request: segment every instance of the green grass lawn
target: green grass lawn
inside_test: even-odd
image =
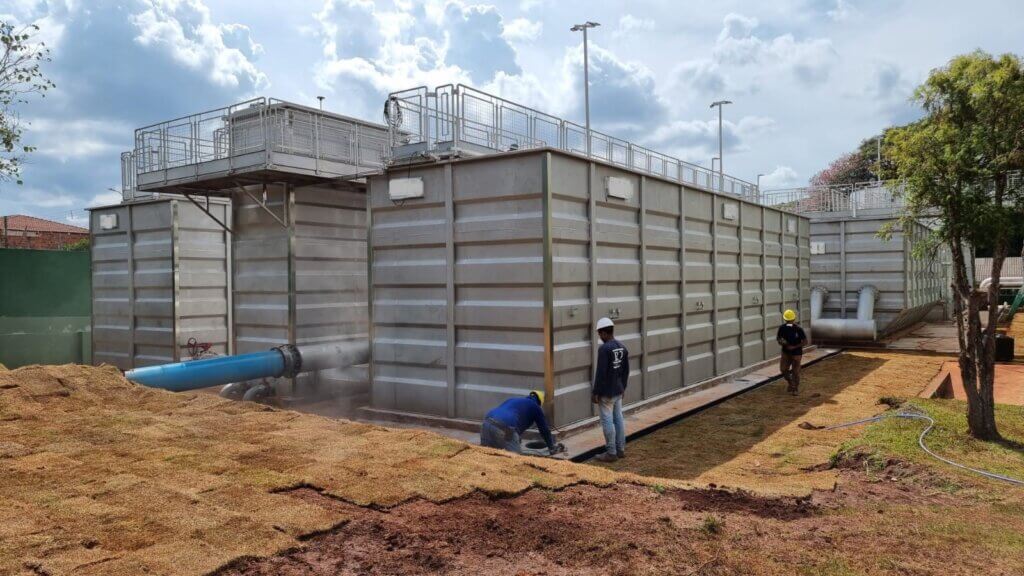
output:
[[[915,399],[904,404],[904,408],[915,407],[922,410],[935,419],[936,425],[925,440],[926,446],[941,456],[971,467],[1024,480],[1024,407],[996,404],[996,422],[1005,442],[983,442],[971,438],[967,432],[966,403],[958,400],[932,399]],[[889,418],[868,426],[862,435],[845,443],[838,452],[839,457],[855,453],[863,453],[881,458],[893,458],[928,466],[950,473],[969,474],[931,458],[918,447],[918,436],[927,425],[927,421],[898,418]]]

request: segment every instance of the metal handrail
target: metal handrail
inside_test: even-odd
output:
[[[262,152],[266,154],[269,164],[272,151],[373,168],[382,167],[388,154],[389,138],[383,126],[321,111],[276,99],[261,97],[235,104],[150,125],[136,130],[131,162],[133,166],[132,187],[139,174]]]
[[[457,150],[466,143],[499,151],[546,146],[587,157],[586,128],[582,126],[468,86],[447,84],[430,91],[426,85],[391,93],[385,109],[391,116],[388,120],[391,161],[396,158],[395,151],[411,145],[419,152],[436,153],[444,145]],[[678,182],[715,190],[757,202],[761,198],[756,185],[728,175],[721,176],[711,170],[655,151],[595,130],[590,130],[590,157]]]
[[[903,196],[903,184],[898,181],[868,181],[851,184],[799,187],[795,188],[768,190],[762,192],[762,203],[767,206],[772,206],[798,213],[819,212],[855,212],[859,210],[900,210],[905,206]]]

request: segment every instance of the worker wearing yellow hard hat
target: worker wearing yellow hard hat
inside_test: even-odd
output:
[[[777,331],[777,342],[781,345],[780,369],[782,376],[787,382],[787,391],[794,396],[799,393],[800,381],[800,372],[803,350],[808,341],[805,332],[797,322],[797,313],[791,309],[786,309],[783,313],[784,322]]]
[[[552,456],[564,449],[563,445],[555,443],[542,408],[545,400],[545,393],[540,390],[532,390],[527,395],[508,399],[487,413],[481,427],[480,445],[500,449],[522,454],[521,435],[535,424]]]

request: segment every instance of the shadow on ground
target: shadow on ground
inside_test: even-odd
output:
[[[870,416],[885,410],[878,401],[885,396],[912,396],[925,387],[938,370],[944,358],[891,353],[853,352],[842,354],[804,369],[801,394],[795,398],[785,393],[785,382],[777,381],[733,399],[632,442],[627,448],[628,457],[610,466],[615,469],[655,476],[783,493],[798,492],[802,489],[828,488],[836,476],[833,472],[821,469],[841,442],[856,431],[803,430],[798,426],[806,421],[819,426],[841,423]]]

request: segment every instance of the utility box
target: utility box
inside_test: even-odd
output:
[[[231,243],[228,233],[197,206],[181,197],[162,197],[90,209],[91,250],[93,362],[111,364],[123,370],[190,359],[188,341],[211,344],[211,353],[231,354]],[[223,222],[231,222],[231,203],[224,199],[210,199],[205,208]]]
[[[775,332],[785,308],[794,308],[809,317],[809,220],[774,208],[550,148],[400,166],[370,178],[371,247],[372,410],[477,422],[502,400],[541,388],[549,397],[552,423],[561,427],[593,417],[590,389],[598,340],[593,326],[601,316],[612,317],[617,337],[630,350],[633,372],[624,402],[633,406],[688,389],[698,389],[716,377],[762,362],[776,355]],[[422,180],[422,197],[392,194],[392,182],[407,190],[409,178]]]

